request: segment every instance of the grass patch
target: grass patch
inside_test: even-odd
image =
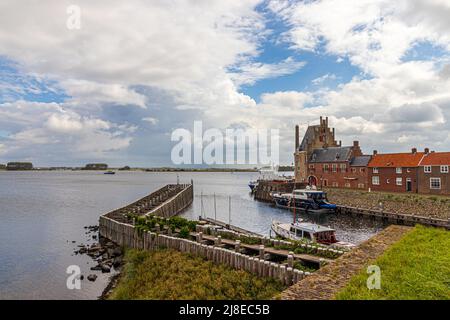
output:
[[[425,300],[450,299],[450,232],[442,229],[420,226],[419,225],[391,247],[374,262],[370,263],[379,266],[381,270],[381,289],[375,289],[369,290],[366,285],[368,275],[365,268],[357,275],[353,277],[344,289],[336,295],[335,299],[379,300],[377,299],[402,300],[416,299]]]
[[[281,282],[268,278],[263,279],[244,271],[238,271],[222,265],[217,265],[200,257],[165,249],[151,252],[136,250],[128,250],[125,257],[126,263],[117,287],[116,287],[108,299],[145,299],[176,300],[193,299],[197,300],[234,299],[242,300],[255,299],[269,299],[286,288]]]

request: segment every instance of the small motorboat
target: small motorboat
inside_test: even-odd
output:
[[[104,172],[104,174],[114,175],[115,173],[115,171],[113,171],[109,170],[109,171]]]
[[[326,245],[337,248],[347,248],[347,249],[355,247],[355,245],[351,243],[347,242],[339,241],[336,238],[334,229],[316,224],[307,222],[303,222],[301,219],[294,223],[283,223],[276,221],[272,221],[271,230],[278,236],[286,239],[295,240],[299,240]]]
[[[310,189],[297,189],[290,193],[272,193],[272,197],[278,207],[289,209],[298,209],[303,210],[307,212],[322,213],[332,213],[336,211],[337,206],[328,202],[326,192],[309,188]]]

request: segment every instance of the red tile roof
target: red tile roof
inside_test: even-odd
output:
[[[424,152],[418,152],[414,153],[403,153],[383,154],[379,154],[373,155],[371,160],[368,165],[368,167],[414,167],[418,166],[424,155]]]
[[[434,152],[430,153],[424,157],[420,164],[421,166],[430,165],[450,165],[450,152]]]

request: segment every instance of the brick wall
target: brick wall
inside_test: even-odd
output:
[[[431,173],[425,173],[422,165],[418,170],[418,182],[419,180],[418,189],[419,193],[427,194],[446,195],[450,195],[450,173],[440,173],[440,166],[431,166]],[[441,184],[441,189],[430,189],[430,178],[440,178]]]
[[[378,173],[374,173],[373,170],[375,168],[367,168],[368,172],[368,184],[371,190],[375,191],[398,192],[407,192],[407,179],[410,179],[411,183],[411,193],[418,193],[418,184],[417,169],[416,167],[408,168],[402,167],[402,173],[397,173],[395,167],[389,168],[378,168]],[[378,175],[379,179],[379,185],[373,184],[373,177]],[[397,185],[396,178],[402,178],[401,185]]]
[[[348,161],[341,161],[343,162],[323,163],[308,164],[308,172],[309,176],[314,176],[317,180],[317,185],[320,187],[337,187],[341,188],[364,189],[368,189],[367,179],[368,169],[365,167],[350,167]],[[336,172],[333,172],[333,164],[337,165]],[[341,168],[341,165],[345,165],[345,169]],[[325,168],[328,164],[328,170]]]

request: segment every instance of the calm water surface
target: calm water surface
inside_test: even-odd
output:
[[[169,183],[177,183],[177,173],[165,173],[119,172],[114,175],[105,175],[100,172],[0,172],[0,299],[95,299],[100,295],[106,285],[111,274],[102,274],[88,269],[95,264],[88,256],[72,254],[79,244],[89,244],[93,242],[85,232],[84,226],[97,224],[99,216],[108,211],[125,205]],[[217,206],[217,219],[228,222],[229,218],[228,200],[231,196],[231,223],[249,230],[268,235],[272,219],[289,222],[292,218],[292,212],[254,201],[250,195],[247,182],[258,177],[258,173],[178,173],[180,182],[188,182],[193,178],[195,196],[194,203],[183,215],[189,218],[197,218],[201,213],[201,198],[203,198],[204,215],[214,218],[214,193]],[[333,215],[303,215],[303,219],[330,226],[336,229],[338,239],[358,243],[367,239],[384,227],[381,223],[362,218],[356,219]],[[96,282],[82,281],[82,290],[68,290],[66,286],[66,268],[70,265],[79,265],[85,278],[90,273],[98,274]]]

